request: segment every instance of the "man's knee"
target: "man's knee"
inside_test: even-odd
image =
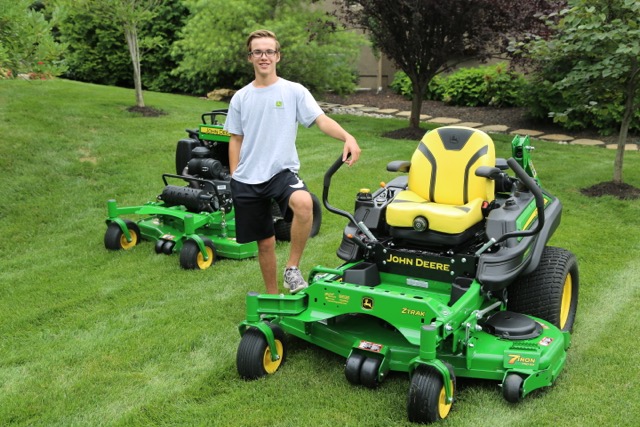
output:
[[[275,237],[272,236],[272,237],[260,240],[257,241],[258,249],[259,253],[267,253],[273,251],[275,251]]]
[[[295,191],[290,197],[289,202],[289,206],[292,210],[294,214],[298,219],[302,221],[311,220],[312,216],[313,208],[313,204],[311,196],[309,192],[305,191]]]

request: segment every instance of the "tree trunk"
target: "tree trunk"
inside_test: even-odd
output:
[[[638,87],[638,77],[640,70],[637,60],[632,62],[632,67],[629,79],[625,93],[625,106],[618,136],[616,155],[614,165],[613,182],[618,183],[623,183],[623,161],[628,132],[633,116],[635,110],[634,106],[635,102],[636,94]]]
[[[141,78],[141,74],[140,53],[138,44],[137,29],[135,24],[125,24],[125,35],[131,58],[132,62],[133,70],[134,84],[136,100],[136,107],[145,107],[143,96]]]
[[[419,128],[421,112],[424,94],[428,83],[419,81],[417,78],[410,78],[412,82],[413,89],[411,110],[410,123],[410,128]]]

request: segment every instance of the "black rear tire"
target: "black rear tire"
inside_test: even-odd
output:
[[[545,247],[538,266],[531,274],[522,277],[508,287],[508,301],[507,306],[508,310],[534,316],[547,321],[564,331],[572,331],[577,309],[579,286],[579,277],[577,261],[575,255],[565,249],[554,247]]]

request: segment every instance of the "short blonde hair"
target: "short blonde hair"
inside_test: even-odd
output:
[[[261,38],[271,38],[275,40],[276,44],[276,51],[279,52],[280,50],[280,44],[275,34],[271,31],[264,29],[260,29],[262,30],[257,30],[251,33],[248,37],[246,44],[249,52],[251,51],[251,44],[254,39]]]

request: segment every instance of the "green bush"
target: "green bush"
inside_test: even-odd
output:
[[[522,74],[508,70],[507,64],[501,63],[496,65],[461,69],[445,78],[443,82],[443,93],[442,100],[453,105],[466,106],[490,106],[505,107],[522,105],[522,91],[526,83],[525,79]]]
[[[399,94],[408,99],[412,99],[412,84],[409,78],[404,71],[399,71],[395,73],[393,80],[390,85],[391,89],[396,93]]]
[[[353,92],[356,87],[356,63],[360,46],[365,43],[364,37],[350,31],[343,31],[336,19],[319,10],[309,9],[309,0],[291,0],[267,3],[261,0],[210,0],[206,2],[191,2],[190,14],[181,32],[180,38],[172,47],[172,53],[179,66],[172,72],[204,91],[218,87],[228,87],[239,88],[250,82],[254,76],[253,68],[247,61],[245,44],[247,36],[254,30],[266,28],[276,33],[282,47],[278,73],[281,77],[301,83],[313,92],[332,90],[340,94]]]
[[[424,99],[439,100],[453,105],[466,106],[492,106],[505,107],[522,105],[522,92],[526,84],[526,80],[522,74],[508,70],[506,64],[502,63],[498,65],[463,68],[446,76],[436,76],[430,83]],[[411,98],[412,92],[411,80],[402,72],[398,72],[395,76],[391,86],[393,90],[407,98]]]
[[[563,60],[559,60],[554,63],[549,63],[534,75],[523,91],[529,113],[534,118],[546,120],[552,119],[556,123],[569,130],[596,129],[601,135],[610,135],[618,132],[624,108],[624,102],[619,95],[612,92],[603,91],[588,102],[580,101],[583,97],[573,89],[566,89],[562,91],[554,87],[554,83],[559,82],[567,75],[570,65]],[[640,111],[636,111],[631,123],[630,131],[640,131]]]
[[[413,89],[411,81],[404,71],[399,71],[394,74],[394,78],[390,85],[391,89],[395,92],[410,100],[413,95]],[[429,100],[442,100],[442,77],[438,75],[432,79],[427,88],[424,99]]]
[[[55,41],[51,33],[52,27],[45,14],[41,12],[34,2],[28,0],[0,1],[0,79],[14,78],[20,74],[28,75],[30,79],[45,79],[60,75],[65,71],[65,65],[60,61],[66,46]]]

